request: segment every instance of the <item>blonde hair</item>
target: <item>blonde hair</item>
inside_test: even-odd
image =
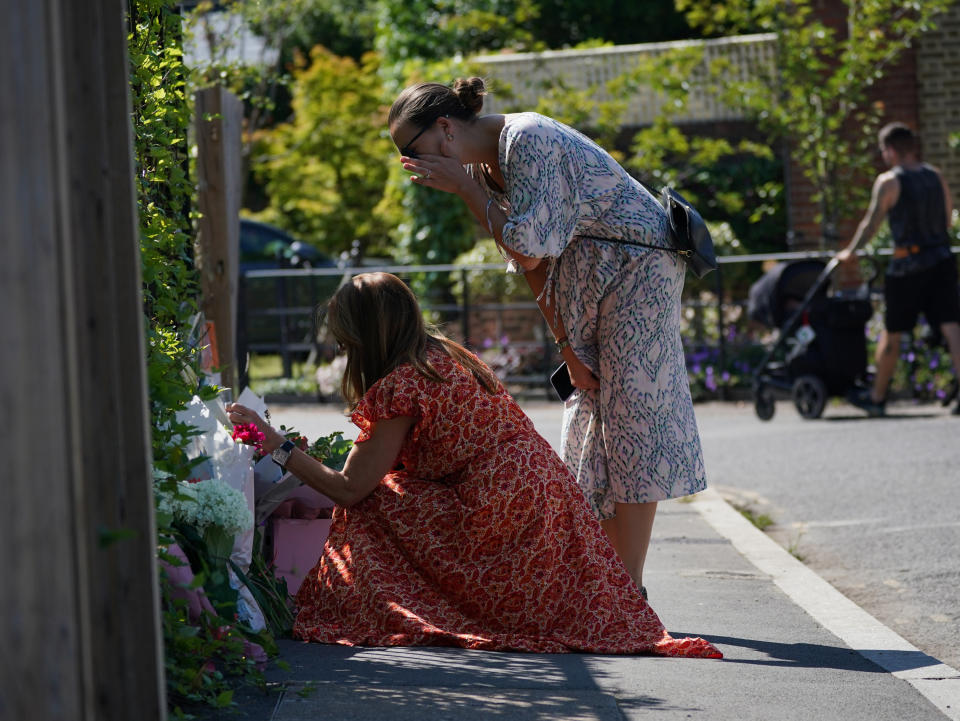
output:
[[[472,374],[487,393],[496,393],[500,387],[499,381],[490,369],[465,348],[425,324],[415,294],[397,277],[388,273],[368,273],[355,276],[339,288],[326,306],[326,321],[331,332],[346,354],[347,360],[342,383],[343,398],[354,407],[372,385],[400,365],[408,363],[424,376],[436,382],[446,381],[429,362],[426,351],[431,348],[440,348]]]

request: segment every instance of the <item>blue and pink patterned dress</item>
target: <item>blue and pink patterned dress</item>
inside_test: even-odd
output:
[[[616,503],[644,503],[690,495],[706,488],[701,446],[689,387],[680,335],[680,301],[686,265],[672,252],[589,239],[581,236],[613,237],[667,248],[667,218],[658,201],[597,144],[570,127],[537,113],[508,114],[500,136],[499,161],[506,188],[502,194],[491,188],[473,168],[469,169],[509,216],[503,231],[504,245],[526,256],[550,259],[547,300],[557,305],[574,353],[601,379],[601,389],[575,392],[565,403],[562,455],[599,519],[613,518]]]

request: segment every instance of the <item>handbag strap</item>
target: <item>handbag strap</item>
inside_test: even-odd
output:
[[[612,238],[587,235],[578,235],[578,237],[621,244],[655,249],[674,253],[689,260],[694,254],[693,249],[687,249],[670,246],[666,247],[626,240],[618,238]],[[654,191],[650,186],[638,180],[643,187],[653,198],[657,198],[659,194]],[[668,223],[668,232],[671,242],[677,242],[670,225]]]
[[[621,239],[578,234],[577,237],[595,240],[655,249],[675,253],[684,257],[689,257],[693,255],[693,250],[660,246]]]

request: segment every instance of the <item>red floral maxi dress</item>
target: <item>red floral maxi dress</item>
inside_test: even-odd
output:
[[[447,381],[438,384],[405,364],[376,383],[359,403],[351,419],[361,428],[358,444],[368,439],[371,425],[381,419],[407,415],[416,419],[392,470],[366,499],[350,507],[337,507],[323,554],[295,597],[299,609],[293,635],[305,640],[350,645],[383,646],[445,645],[476,649],[540,652],[649,653],[664,655],[721,658],[720,651],[701,638],[672,638],[639,593],[591,511],[573,476],[504,388],[491,395],[442,350],[430,350],[429,361]]]

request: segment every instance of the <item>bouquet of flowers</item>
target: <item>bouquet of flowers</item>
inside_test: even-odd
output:
[[[252,525],[253,517],[244,494],[219,479],[192,480],[178,482],[174,489],[155,484],[156,506],[158,513],[169,514],[174,522],[193,527],[204,542],[212,558],[226,560],[231,554],[235,536]]]

